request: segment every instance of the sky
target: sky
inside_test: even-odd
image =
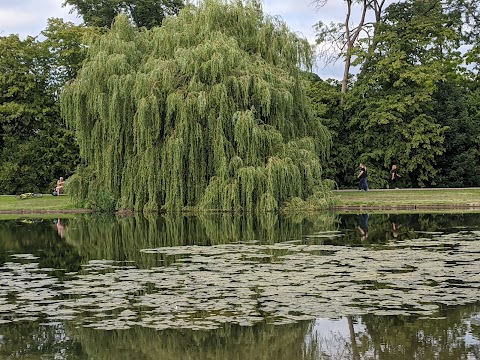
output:
[[[18,34],[22,39],[29,35],[36,36],[47,27],[47,18],[56,17],[79,24],[81,20],[76,13],[70,14],[71,7],[62,7],[63,0],[0,0],[0,36],[6,36],[12,34]],[[290,29],[314,44],[315,34],[312,26],[320,20],[326,23],[333,21],[342,21],[344,14],[344,0],[329,0],[324,7],[317,9],[312,5],[312,0],[263,0],[263,9],[266,14],[280,17],[286,22]],[[331,78],[341,79],[344,64],[339,61],[335,64],[326,65],[319,62],[314,70],[324,79]]]

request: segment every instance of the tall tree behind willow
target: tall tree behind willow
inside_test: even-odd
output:
[[[473,81],[465,77],[458,76],[444,81],[439,87],[439,91],[435,94],[436,100],[436,110],[440,115],[441,123],[445,124],[448,128],[445,134],[445,153],[437,159],[437,166],[439,171],[436,182],[439,187],[471,187],[480,186],[480,107],[480,91],[478,81]]]
[[[118,14],[126,14],[136,26],[150,28],[161,25],[164,18],[170,15],[176,15],[184,5],[184,0],[116,0],[65,0],[62,6],[70,5],[82,16],[86,25],[100,27],[110,27]]]
[[[340,58],[344,58],[344,70],[341,85],[341,106],[343,106],[344,98],[349,84],[351,65],[359,65],[359,61],[356,58],[356,52],[363,47],[369,55],[375,48],[376,30],[382,18],[382,12],[385,4],[385,0],[345,0],[346,10],[345,19],[343,23],[333,23],[327,24],[321,21],[314,25],[316,32],[316,42],[323,49],[320,54],[323,59],[328,63],[335,62]],[[326,5],[329,0],[313,0],[311,3],[319,9]],[[372,22],[367,21],[367,16],[372,12],[375,20]],[[353,19],[357,12],[359,15],[356,24],[353,26]],[[356,4],[360,8],[359,11],[355,11]],[[368,61],[368,57],[363,57],[364,62]]]
[[[330,155],[323,167],[324,178],[332,180],[337,186],[342,187],[346,185],[351,187],[355,183],[359,181],[353,178],[356,176],[354,167],[358,160],[352,152],[352,148],[349,143],[349,133],[346,122],[343,119],[343,110],[341,105],[341,100],[338,95],[341,90],[341,82],[333,80],[324,81],[317,76],[312,76],[311,79],[308,93],[312,101],[312,106],[315,112],[322,122],[328,129],[332,138],[332,146],[330,150]]]
[[[446,151],[440,158],[438,162],[440,170],[437,182],[439,186],[448,187],[480,186],[480,85],[479,81],[480,59],[480,0],[445,0],[445,5],[451,12],[455,12],[462,17],[463,23],[462,30],[464,31],[465,59],[467,66],[462,74],[452,77],[442,84],[437,94],[437,102],[438,112],[442,114],[441,119],[448,127],[446,134]]]
[[[93,201],[99,196],[111,198],[119,207],[140,210],[177,210],[192,208],[232,210],[276,209],[289,203],[300,207],[305,199],[311,207],[323,202],[320,156],[327,154],[330,135],[312,113],[306,93],[306,81],[302,77],[299,66],[309,67],[311,63],[311,49],[307,41],[294,35],[282,21],[264,16],[258,1],[225,3],[217,0],[208,0],[197,6],[185,7],[177,17],[167,18],[161,27],[146,31],[136,31],[125,16],[118,17],[109,33],[91,43],[88,58],[77,79],[66,88],[62,97],[62,109],[68,123],[75,128],[86,168],[79,170],[77,181],[71,185],[80,201]]]

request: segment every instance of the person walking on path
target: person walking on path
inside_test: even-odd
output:
[[[390,171],[390,177],[389,181],[391,185],[390,188],[398,188],[397,181],[397,180],[402,176],[398,174],[397,166],[394,163]]]
[[[359,180],[359,190],[369,191],[367,180],[368,175],[367,172],[367,167],[363,164],[361,162],[360,167],[360,171],[357,177]]]

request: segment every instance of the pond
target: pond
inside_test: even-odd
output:
[[[0,358],[49,359],[267,359],[285,360],[342,359],[480,359],[480,213],[422,214],[350,214],[320,213],[290,215],[266,214],[254,216],[225,214],[190,216],[133,216],[77,215],[58,218],[13,216],[0,218]]]

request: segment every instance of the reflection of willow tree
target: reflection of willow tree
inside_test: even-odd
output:
[[[49,220],[35,219],[20,219],[18,220],[10,220],[0,221],[0,265],[5,262],[9,253],[17,254],[28,253],[35,255],[39,257],[38,262],[40,267],[44,267],[58,269],[65,269],[68,271],[77,271],[80,265],[80,258],[76,249],[71,246],[58,236],[53,224]]]
[[[321,178],[321,156],[326,156],[330,142],[329,134],[310,108],[300,67],[310,68],[312,53],[307,41],[298,37],[280,20],[264,16],[259,0],[236,1],[207,0],[184,7],[177,16],[166,18],[160,28],[140,32],[130,25],[125,17],[117,17],[111,31],[89,43],[88,57],[77,79],[67,86],[62,97],[62,107],[68,123],[75,127],[81,154],[87,165],[71,182],[72,194],[82,200],[94,201],[100,196],[109,196],[124,209],[179,210],[186,208],[237,210],[272,210],[284,206],[292,200],[295,207],[307,199],[310,206],[325,206],[325,192]]]
[[[369,220],[369,238],[361,243],[359,234],[355,228],[358,224],[358,215],[344,215],[340,216],[330,213],[299,214],[285,216],[274,213],[266,213],[255,216],[247,214],[213,214],[173,216],[167,215],[138,215],[121,218],[109,215],[83,215],[70,220],[66,240],[76,248],[81,256],[87,260],[95,259],[132,260],[142,267],[157,266],[159,260],[164,260],[164,254],[146,254],[139,251],[142,249],[189,245],[198,245],[205,246],[231,243],[256,241],[271,244],[291,240],[301,240],[304,235],[320,231],[346,229],[342,237],[332,239],[322,238],[308,240],[328,244],[361,245],[380,244],[392,238],[392,221],[402,225],[400,240],[417,237],[416,231],[435,231],[441,228],[451,228],[450,224],[468,224],[472,227],[479,219],[472,214],[452,214],[448,216],[444,214],[372,214]]]
[[[312,322],[301,322],[301,323],[279,326],[262,324],[251,327],[244,327],[226,324],[222,329],[207,331],[195,331],[187,329],[158,331],[145,328],[134,328],[127,330],[100,331],[88,328],[71,328],[71,334],[81,342],[85,352],[99,360],[106,359],[139,359],[150,360],[159,359],[238,360],[242,359],[257,360],[269,360],[273,359],[290,360],[319,360],[318,348],[306,342],[306,338],[312,330]]]
[[[140,252],[141,249],[190,245],[197,245],[204,246],[253,241],[272,244],[278,242],[301,239],[304,234],[317,230],[333,230],[336,225],[336,215],[329,213],[298,215],[286,217],[273,213],[266,213],[255,216],[246,214],[212,214],[196,216],[190,215],[181,216],[159,215],[137,215],[119,218],[108,215],[83,215],[71,220],[67,237],[67,241],[77,248],[82,257],[88,260],[93,259],[132,260],[140,267],[148,267],[158,265],[158,261],[165,257],[161,254],[147,254]]]
[[[468,353],[472,354],[478,351],[478,344],[476,347],[466,342],[466,337],[468,330],[468,326],[464,320],[468,320],[472,314],[478,313],[480,309],[478,304],[474,304],[440,310],[439,317],[433,319],[401,316],[382,316],[366,315],[361,317],[366,326],[367,332],[359,336],[359,348],[366,352],[375,353],[375,359],[403,360],[408,359],[469,359]]]

